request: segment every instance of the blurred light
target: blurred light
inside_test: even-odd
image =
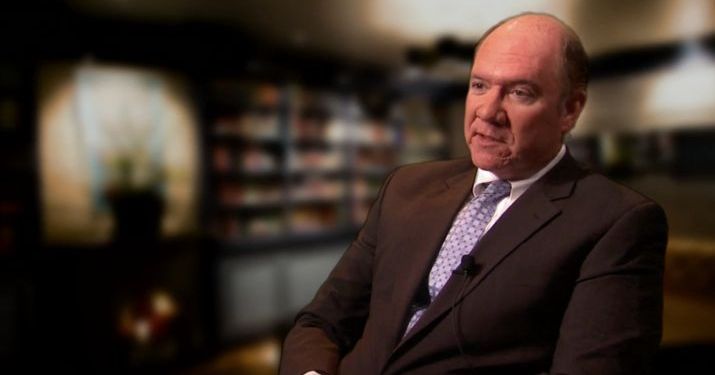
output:
[[[685,1],[680,1],[675,9],[675,14],[673,17],[676,29],[681,31],[684,38],[697,38],[704,30],[708,30],[708,25],[711,23],[709,18],[711,13],[710,10],[710,4],[711,0],[689,0]]]
[[[152,304],[153,312],[158,316],[163,318],[168,317],[174,316],[176,313],[176,305],[172,297],[167,293],[163,291],[156,291],[152,296]]]
[[[645,121],[658,125],[678,123],[674,125],[710,125],[713,121],[713,117],[715,106],[715,91],[711,88],[715,86],[715,62],[697,39],[709,22],[710,6],[707,0],[692,0],[684,3],[678,8],[673,18],[677,28],[682,31],[686,41],[682,48],[681,58],[674,67],[660,74],[653,85],[645,103]]]
[[[531,1],[526,4],[522,1],[516,0],[503,0],[499,1],[477,0],[372,0],[369,5],[369,19],[373,27],[383,32],[410,40],[417,40],[421,42],[431,42],[436,35],[455,35],[468,39],[474,39],[486,30],[490,26],[504,18],[526,11],[548,12],[565,18],[568,5],[568,1],[560,0],[539,0]]]
[[[150,295],[138,296],[123,306],[119,313],[118,326],[120,335],[133,339],[135,342],[143,344],[147,343],[153,339],[160,338],[166,336],[174,319],[178,312],[178,306],[173,297],[165,291],[161,290],[155,290]]]
[[[139,318],[135,321],[134,326],[134,336],[137,341],[141,343],[145,343],[149,341],[151,337],[151,326],[148,320]]]
[[[690,40],[684,46],[684,57],[673,69],[662,74],[652,86],[652,90],[646,102],[645,111],[650,122],[655,124],[672,123],[675,115],[679,124],[670,125],[708,125],[713,122],[713,116],[715,108],[715,63],[698,41]]]
[[[43,225],[47,243],[88,244],[102,244],[110,238],[113,220],[109,207],[109,193],[119,188],[126,190],[149,187],[161,191],[167,208],[161,222],[163,235],[175,235],[190,232],[195,229],[198,200],[198,178],[200,162],[197,120],[192,100],[182,78],[157,70],[95,63],[89,60],[79,64],[48,63],[40,72],[38,109],[39,147]]]
[[[261,362],[265,364],[275,366],[278,364],[280,355],[280,347],[275,342],[269,341],[261,346],[258,352],[258,356],[257,361]]]

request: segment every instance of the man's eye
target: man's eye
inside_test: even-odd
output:
[[[476,90],[484,90],[486,87],[486,85],[482,82],[472,82],[471,87]]]
[[[518,99],[524,101],[528,101],[532,99],[533,99],[533,95],[531,91],[523,89],[520,89],[516,88],[518,89],[513,89],[511,90],[511,94]]]

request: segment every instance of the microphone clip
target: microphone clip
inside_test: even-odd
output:
[[[474,260],[473,256],[468,254],[462,256],[460,264],[457,268],[453,270],[453,274],[460,275],[467,277],[473,276],[478,272],[478,268]]]

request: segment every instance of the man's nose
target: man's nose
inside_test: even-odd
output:
[[[502,123],[503,116],[502,97],[499,90],[494,89],[489,92],[482,95],[476,109],[476,114],[481,120],[498,125]]]

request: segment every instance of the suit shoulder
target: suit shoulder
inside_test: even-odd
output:
[[[603,175],[596,173],[588,173],[578,181],[576,189],[578,193],[586,199],[602,204],[603,209],[627,210],[636,206],[649,205],[660,207],[654,200],[642,193],[620,182],[615,181]]]
[[[469,159],[456,159],[455,160],[435,161],[409,164],[396,168],[388,179],[389,182],[385,185],[391,192],[406,196],[436,189],[441,189],[447,182],[458,176],[467,176],[472,175],[472,180],[476,169]]]

